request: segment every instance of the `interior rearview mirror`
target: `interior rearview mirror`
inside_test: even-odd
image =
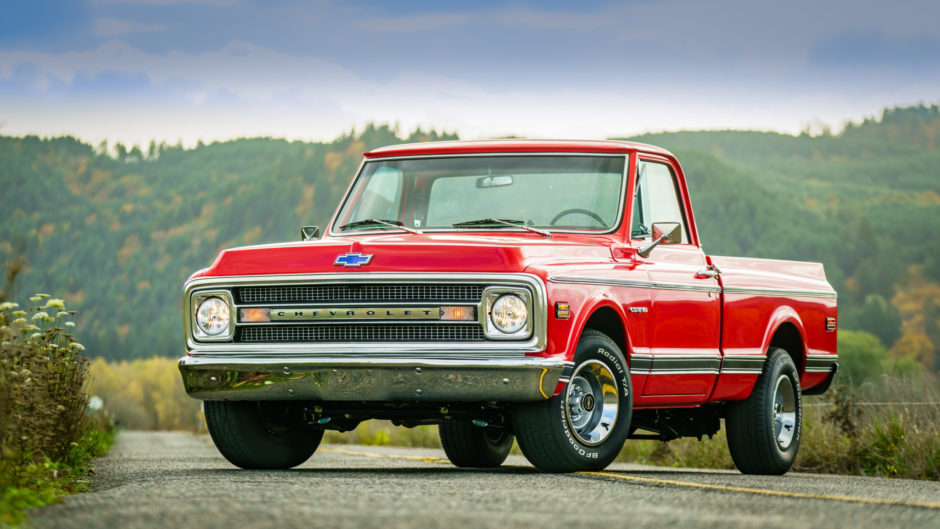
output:
[[[651,243],[636,252],[643,257],[648,257],[654,248],[660,244],[677,244],[681,243],[682,235],[682,231],[681,224],[676,222],[659,222],[652,225],[651,230],[653,239]]]
[[[314,240],[319,238],[319,234],[320,234],[318,226],[304,226],[300,228],[302,241]]]
[[[477,179],[476,184],[476,188],[488,188],[508,186],[514,183],[512,175],[488,175]]]

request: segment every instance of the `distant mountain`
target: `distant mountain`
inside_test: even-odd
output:
[[[299,225],[326,223],[367,149],[400,142],[454,139],[453,135],[418,131],[404,139],[387,126],[369,126],[360,133],[345,135],[330,143],[309,143],[260,138],[201,145],[193,149],[153,144],[144,150],[119,146],[111,156],[72,138],[0,137],[0,262],[24,254],[31,267],[17,279],[15,295],[19,300],[39,290],[63,297],[80,312],[80,332],[90,353],[113,359],[178,355],[181,349],[180,286],[189,273],[208,265],[219,250],[229,246],[297,239]],[[841,327],[874,329],[888,346],[902,331],[891,302],[910,280],[912,270],[925,281],[940,282],[940,115],[936,106],[887,109],[882,118],[848,126],[842,133],[811,137],[742,131],[706,131],[651,134],[629,139],[663,146],[677,154],[687,174],[703,244],[708,253],[822,261],[840,296]],[[871,327],[871,320],[886,322],[885,329]]]

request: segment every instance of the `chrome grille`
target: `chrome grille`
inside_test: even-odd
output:
[[[236,303],[242,304],[275,303],[345,303],[378,302],[386,303],[419,302],[476,303],[481,300],[484,286],[479,284],[373,284],[351,285],[343,284],[321,285],[312,285],[248,286],[235,288]]]
[[[479,324],[333,324],[329,325],[268,325],[248,326],[237,329],[235,343],[332,343],[355,342],[464,342],[483,341],[485,337],[482,328]]]

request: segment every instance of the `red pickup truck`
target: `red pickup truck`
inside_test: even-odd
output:
[[[287,468],[301,464],[314,453],[326,429],[348,431],[367,419],[384,419],[405,427],[437,423],[446,456],[459,467],[496,467],[505,460],[514,440],[534,467],[552,472],[601,469],[612,463],[627,438],[660,439],[712,436],[725,424],[730,452],[737,467],[744,473],[783,474],[791,468],[801,440],[802,395],[824,393],[836,374],[836,296],[819,263],[708,256],[702,250],[682,169],[673,154],[654,146],[616,141],[505,141],[427,143],[387,147],[368,152],[323,238],[314,226],[301,229],[303,241],[223,250],[212,265],[188,278],[182,296],[185,354],[178,362],[188,394],[203,401],[208,430],[218,449],[231,463],[244,468]]]

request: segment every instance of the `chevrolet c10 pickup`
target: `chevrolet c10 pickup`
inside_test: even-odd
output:
[[[182,299],[185,354],[178,362],[187,393],[202,401],[209,432],[221,454],[239,468],[290,468],[305,462],[316,450],[326,429],[349,431],[367,419],[388,420],[399,426],[438,425],[442,445],[451,463],[464,467],[497,467],[505,461],[514,440],[532,465],[548,473],[603,469],[615,459],[626,440],[713,436],[725,424],[731,458],[743,473],[783,474],[792,467],[801,439],[803,395],[824,393],[836,374],[837,295],[826,279],[822,264],[706,255],[702,250],[683,171],[675,157],[661,148],[630,142],[506,140],[399,145],[368,152],[322,238],[317,227],[302,227],[300,242],[227,249],[185,282]]]

